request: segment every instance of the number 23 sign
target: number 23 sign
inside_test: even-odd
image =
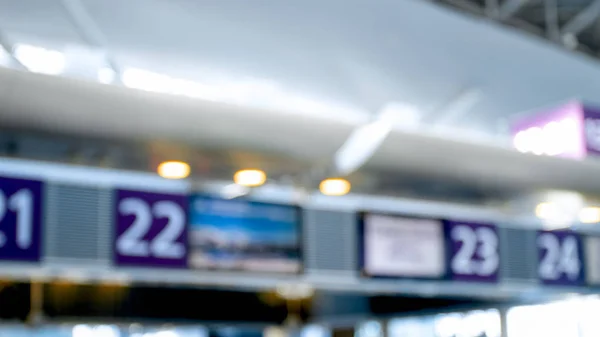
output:
[[[116,194],[114,211],[115,215],[114,257],[116,265],[148,267],[160,266],[169,267],[187,267],[187,219],[188,201],[186,195],[176,195],[123,190],[117,190]]]
[[[499,236],[495,226],[487,224],[447,221],[446,224],[446,231],[447,241],[449,245],[449,260],[448,262],[450,278],[454,280],[477,282],[497,282],[499,273],[500,265]]]

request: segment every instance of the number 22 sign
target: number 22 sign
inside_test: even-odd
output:
[[[446,235],[449,246],[449,275],[454,280],[477,282],[497,282],[499,273],[500,265],[499,237],[496,227],[492,225],[486,224],[464,222],[446,221]]]
[[[114,214],[115,214],[114,257],[116,265],[129,266],[152,267],[156,266],[173,267],[187,267],[187,217],[188,201],[186,195],[176,195],[123,190],[117,190],[116,193]]]

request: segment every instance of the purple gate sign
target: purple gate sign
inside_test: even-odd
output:
[[[600,109],[595,107],[585,106],[584,109],[584,130],[586,146],[586,150],[589,156],[600,156]]]
[[[499,238],[495,225],[476,223],[470,222],[446,221],[446,237],[449,249],[448,260],[447,264],[450,278],[454,280],[472,282],[498,282],[500,263]]]
[[[585,282],[584,266],[582,256],[582,239],[578,234],[568,231],[538,231],[537,236],[538,264],[538,278],[543,284],[554,285],[577,286],[581,285]]]
[[[41,252],[41,246],[42,182],[31,180],[4,178],[0,177],[0,260],[27,261],[35,262],[40,260]]]
[[[583,106],[578,102],[570,102],[570,103],[545,111],[524,117],[512,123],[511,130],[513,137],[513,143],[516,149],[522,152],[527,152],[539,155],[545,155],[576,159],[584,159],[586,155],[585,142],[583,132]]]
[[[126,266],[167,267],[182,268],[187,266],[187,229],[188,201],[186,195],[176,195],[124,190],[117,190],[116,193],[114,214],[115,214],[114,258],[117,265]]]

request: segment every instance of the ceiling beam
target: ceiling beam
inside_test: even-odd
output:
[[[0,32],[0,49],[4,49],[10,59],[11,65],[21,70],[27,70],[27,69],[14,55],[14,45],[11,43],[9,41],[5,34],[1,31]]]
[[[500,5],[499,0],[485,0],[485,11],[488,16],[494,19],[497,19],[499,15]]]
[[[577,35],[579,34],[593,23],[600,15],[600,0],[595,0],[562,27],[561,33],[563,36],[568,34]]]
[[[499,13],[499,17],[501,20],[505,20],[511,17],[519,11],[522,7],[530,2],[530,0],[507,0],[500,6]]]
[[[436,118],[433,122],[433,128],[442,128],[455,123],[461,118],[468,114],[476,104],[480,102],[483,97],[483,94],[481,90],[477,88],[467,88],[462,90],[448,101],[438,110]]]
[[[558,5],[557,0],[544,0],[544,12],[546,28],[546,33],[549,40],[558,42],[560,39],[560,29],[558,21]]]
[[[99,48],[105,51],[105,61],[108,67],[110,67],[116,74],[120,74],[120,68],[111,55],[106,51],[107,47],[106,37],[98,25],[80,0],[62,0],[63,5],[68,14],[69,18],[72,22],[73,26],[77,29],[80,35],[86,43],[94,47]],[[119,75],[114,78],[117,82],[119,79]]]

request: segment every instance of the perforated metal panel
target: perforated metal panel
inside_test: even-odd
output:
[[[499,232],[501,247],[501,277],[506,281],[533,281],[537,279],[536,275],[537,261],[535,239],[535,231],[531,230],[512,228],[499,228]]]
[[[74,259],[104,261],[109,262],[111,255],[111,235],[112,193],[110,189],[101,189],[59,184],[48,184],[46,191],[46,214],[44,242],[45,258],[50,259]]]
[[[305,231],[304,240],[305,264],[307,269],[339,271],[354,271],[357,267],[357,233],[356,214],[348,212],[330,211],[322,210],[304,209],[304,227]]]

